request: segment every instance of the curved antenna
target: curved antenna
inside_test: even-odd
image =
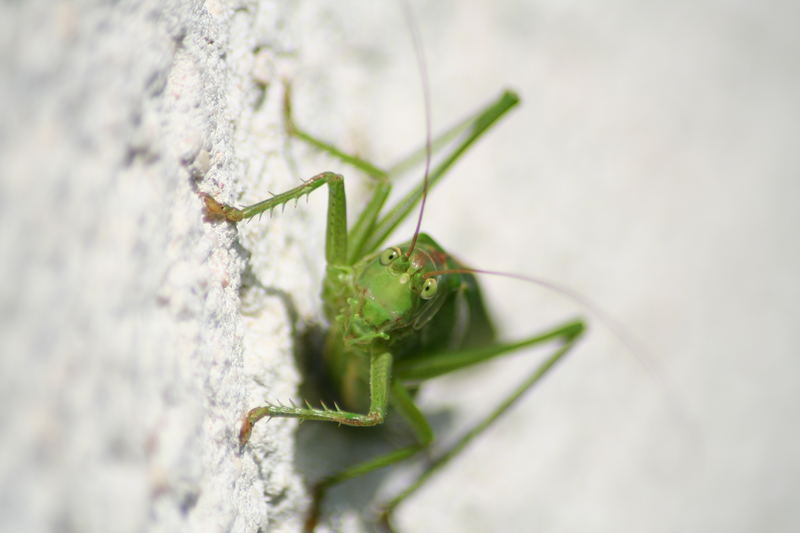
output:
[[[524,281],[544,288],[554,292],[572,301],[585,309],[599,320],[638,362],[652,381],[658,385],[666,396],[672,409],[677,418],[690,432],[701,448],[705,447],[697,420],[686,407],[672,385],[664,376],[660,370],[654,357],[634,337],[626,327],[601,308],[584,296],[562,285],[544,279],[519,274],[463,267],[428,272],[422,275],[425,279],[435,276],[451,274],[482,274],[500,276]]]
[[[554,292],[576,303],[598,318],[608,329],[642,365],[652,378],[660,382],[660,374],[650,358],[644,356],[647,352],[633,337],[626,328],[602,309],[587,298],[565,286],[543,279],[519,274],[471,268],[457,268],[426,272],[422,277],[426,279],[434,276],[450,274],[482,274],[500,276],[519,280],[534,284]]]
[[[400,0],[405,20],[410,32],[420,76],[424,103],[425,117],[425,132],[426,136],[425,147],[426,152],[422,196],[416,227],[409,247],[405,255],[409,258],[415,247],[419,233],[426,203],[430,168],[432,148],[432,135],[431,118],[432,114],[428,73],[424,55],[421,36],[419,32],[408,0]]]

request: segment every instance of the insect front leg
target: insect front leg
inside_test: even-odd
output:
[[[241,208],[236,208],[219,202],[207,194],[202,195],[205,205],[206,219],[211,221],[218,220],[226,220],[232,222],[238,222],[269,211],[292,200],[296,201],[323,185],[328,183],[329,191],[328,211],[326,233],[326,258],[328,265],[344,265],[347,252],[346,197],[342,175],[331,172],[323,172],[313,177],[299,186],[252,205]]]
[[[259,420],[265,417],[278,417],[297,418],[303,420],[327,421],[350,426],[366,427],[373,426],[383,423],[386,414],[389,397],[389,385],[391,380],[392,356],[388,351],[370,356],[370,405],[366,414],[342,410],[335,404],[333,409],[323,404],[321,408],[314,408],[306,401],[306,407],[300,407],[280,405],[268,405],[251,409],[245,417],[240,431],[239,438],[240,447],[244,446],[249,439],[254,424]]]

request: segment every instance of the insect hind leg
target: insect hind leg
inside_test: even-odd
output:
[[[518,349],[551,340],[561,340],[561,345],[544,361],[535,368],[526,378],[487,415],[462,436],[449,448],[435,457],[426,470],[411,484],[385,505],[381,517],[382,524],[387,531],[393,531],[391,519],[396,508],[458,454],[476,437],[487,429],[516,403],[524,394],[538,383],[575,345],[585,330],[583,321],[573,321],[543,334],[510,343],[499,343],[475,350],[467,350],[452,357],[448,355],[441,356],[445,359],[451,359],[461,364],[449,363],[449,368],[434,375],[440,375],[453,370],[481,362]],[[429,361],[436,356],[426,358]],[[430,372],[428,377],[434,376]],[[410,373],[406,368],[406,373]]]

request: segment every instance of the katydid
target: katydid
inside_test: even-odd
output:
[[[416,443],[341,470],[320,480],[314,487],[312,504],[304,527],[311,532],[318,522],[325,492],[336,484],[412,457],[434,441],[431,426],[413,400],[419,383],[528,346],[556,341],[555,351],[527,376],[505,399],[450,448],[434,458],[426,472],[384,506],[380,520],[390,530],[393,510],[529,390],[573,347],[586,327],[579,319],[515,342],[499,342],[484,304],[476,273],[484,272],[467,267],[420,229],[422,207],[416,229],[408,241],[386,247],[385,242],[396,227],[408,217],[463,153],[492,126],[520,101],[516,94],[506,90],[495,101],[432,141],[428,124],[426,147],[409,158],[414,163],[424,153],[425,168],[423,180],[390,208],[384,209],[395,174],[344,152],[300,128],[293,121],[287,85],[285,103],[285,121],[290,134],[375,178],[375,191],[351,228],[347,227],[344,178],[335,172],[324,172],[283,193],[247,207],[235,208],[203,195],[208,219],[236,222],[264,213],[328,185],[328,203],[325,256],[327,265],[322,291],[323,307],[329,326],[321,358],[337,400],[333,405],[267,405],[251,409],[244,418],[239,435],[239,447],[247,445],[253,425],[265,417],[289,417],[355,426],[381,425],[390,409],[406,420],[413,432]],[[436,168],[429,171],[431,152],[445,149],[451,147]],[[401,163],[393,168],[404,169],[409,165]]]
[[[411,213],[429,188],[433,188],[459,156],[520,100],[508,90],[494,102],[457,128],[463,135],[452,150],[430,174],[428,185],[424,181],[382,214],[391,186],[389,174],[308,134],[293,123],[287,98],[287,124],[292,134],[378,178],[378,186],[352,228],[347,229],[344,178],[338,174],[326,171],[290,190],[253,205],[239,209],[218,202],[210,196],[204,196],[208,218],[238,222],[297,199],[327,184],[328,206],[325,255],[327,266],[322,292],[325,315],[329,323],[323,356],[328,375],[339,399],[334,405],[310,406],[267,405],[249,410],[239,432],[239,446],[246,446],[254,423],[265,417],[292,417],[304,420],[328,421],[351,426],[372,426],[382,424],[390,408],[408,421],[417,443],[335,473],[317,483],[306,527],[311,531],[316,524],[325,491],[337,483],[401,461],[426,448],[433,440],[432,430],[409,389],[423,381],[497,357],[520,348],[554,340],[561,341],[557,349],[507,396],[500,405],[433,462],[425,474],[385,506],[382,519],[388,527],[392,511],[433,473],[496,420],[566,354],[585,330],[582,321],[573,321],[540,334],[510,343],[497,342],[492,322],[484,306],[475,270],[467,268],[428,235],[417,230],[409,241],[389,247],[381,247],[393,229]],[[438,148],[441,140],[455,135],[453,129],[429,144]]]

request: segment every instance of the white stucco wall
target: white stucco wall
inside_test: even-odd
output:
[[[255,387],[241,356],[245,331],[239,305],[240,275],[248,260],[233,228],[203,223],[198,189],[236,200],[244,187],[283,188],[294,181],[282,162],[283,134],[279,120],[280,84],[275,82],[293,62],[292,7],[280,2],[39,2],[7,3],[0,9],[3,31],[0,241],[3,247],[1,353],[0,531],[256,531],[296,531],[305,489],[291,467],[293,448],[289,426],[278,423],[259,443],[264,470],[235,454],[236,427]],[[271,328],[260,375],[284,394],[291,394],[296,377],[292,369],[286,312],[267,301],[260,312]],[[308,275],[297,265],[296,236],[303,234],[304,217],[288,214],[281,237],[271,240],[273,257],[295,262],[293,276],[265,282],[291,293],[304,292]]]
[[[299,123],[384,165],[422,142],[422,105],[408,31],[394,2],[28,2],[0,7],[2,66],[0,133],[0,310],[0,531],[298,531],[307,500],[302,477],[349,459],[345,450],[332,450],[322,431],[306,423],[295,446],[293,421],[261,423],[246,454],[236,455],[238,417],[261,400],[292,398],[299,377],[291,361],[291,317],[302,326],[319,314],[318,290],[323,254],[324,192],[277,215],[234,227],[203,223],[197,191],[247,204],[322,170],[344,171],[353,213],[364,181],[336,162],[296,147],[288,160],[280,120],[281,79],[292,79]],[[446,126],[510,86],[521,94],[524,104],[474,148],[430,198],[423,228],[472,265],[540,276],[568,286],[603,306],[642,341],[659,377],[651,378],[596,319],[580,348],[525,402],[402,508],[398,520],[404,531],[795,531],[800,521],[792,499],[799,492],[797,358],[800,249],[796,240],[800,125],[797,9],[793,4],[606,2],[595,7],[524,1],[469,3],[439,0],[414,4],[427,55],[436,127]],[[431,385],[420,397],[445,441],[532,365],[536,352]],[[583,312],[568,301],[513,281],[485,279],[490,305],[507,336],[523,335]],[[382,484],[380,478],[350,483],[335,494],[327,514],[337,530],[362,530],[358,514]],[[239,296],[243,270],[261,285]]]

